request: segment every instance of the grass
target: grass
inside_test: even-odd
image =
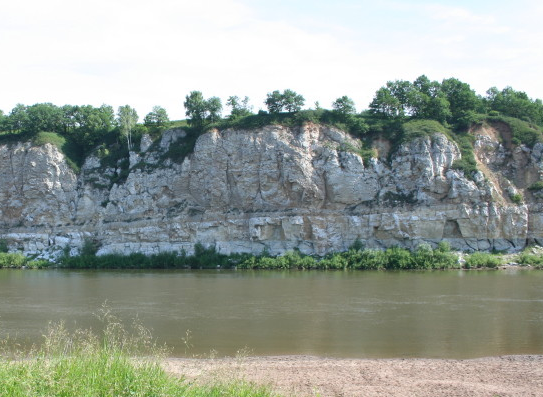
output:
[[[128,255],[112,254],[98,256],[92,255],[66,256],[60,259],[60,267],[69,268],[116,269],[140,269],[189,268],[209,268],[272,269],[318,269],[322,270],[331,269],[377,270],[437,269],[459,268],[458,256],[451,251],[447,243],[441,243],[437,248],[433,249],[428,244],[422,244],[413,252],[403,248],[395,247],[384,250],[363,249],[360,245],[356,245],[346,252],[334,253],[321,258],[303,254],[298,251],[291,251],[279,256],[271,256],[265,252],[261,255],[239,254],[225,255],[217,252],[213,247],[206,248],[196,243],[194,255],[178,254],[174,252],[169,252],[148,256],[137,253]]]
[[[497,122],[502,122],[506,124],[510,127],[512,135],[512,143],[516,145],[524,144],[531,148],[537,143],[543,141],[543,132],[540,127],[526,121],[517,118],[499,115],[497,116],[489,116],[487,120]]]
[[[98,316],[103,322],[103,331],[99,334],[80,329],[70,332],[61,324],[50,326],[41,346],[25,353],[11,351],[9,340],[4,340],[2,344],[4,348],[0,353],[0,397],[84,396],[117,397],[202,397],[223,396],[267,397],[278,396],[267,388],[236,380],[206,383],[204,379],[196,384],[181,378],[176,378],[166,373],[159,363],[168,351],[155,343],[149,331],[137,322],[128,331],[111,312],[107,307],[103,307]]]
[[[0,268],[21,268],[25,267],[37,269],[46,268],[54,264],[46,260],[40,259],[31,259],[27,257],[20,253],[14,253],[0,252]]]
[[[473,268],[496,268],[503,263],[501,256],[485,252],[475,252],[465,257],[465,263],[464,267],[468,269]]]

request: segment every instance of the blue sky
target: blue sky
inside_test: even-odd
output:
[[[154,0],[96,0],[92,2],[76,0],[20,0],[16,2],[0,0],[0,40],[2,47],[0,109],[7,113],[18,103],[52,102],[56,104],[129,105],[136,107],[141,119],[155,104],[165,107],[173,119],[184,118],[183,99],[192,90],[201,90],[206,97],[218,96],[225,102],[228,95],[249,96],[255,111],[262,107],[267,92],[291,88],[305,96],[307,107],[317,101],[326,108],[338,97],[346,94],[355,100],[358,110],[366,109],[376,90],[388,80],[403,79],[412,80],[423,73],[435,81],[454,76],[468,83],[481,95],[492,86],[502,88],[508,85],[526,92],[531,98],[543,98],[543,80],[539,77],[543,56],[543,3],[531,0],[509,1],[436,1],[270,0]]]

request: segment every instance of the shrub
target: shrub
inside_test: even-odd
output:
[[[530,265],[539,268],[543,268],[543,255],[531,254],[527,252],[524,252],[519,255],[517,259],[519,263],[525,265]]]
[[[532,184],[532,185],[528,187],[528,190],[533,191],[539,191],[543,190],[543,181],[538,181]]]
[[[543,135],[540,128],[528,122],[513,117],[503,116],[489,116],[489,121],[501,122],[507,124],[511,130],[512,136],[512,143],[518,145],[523,144],[532,148],[537,143],[543,141]]]
[[[409,250],[397,247],[393,247],[386,250],[385,253],[386,261],[385,265],[385,269],[410,269],[414,267],[413,259],[411,254]]]
[[[27,262],[27,258],[22,254],[18,253],[0,253],[0,268],[5,267],[20,267],[25,266]]]
[[[518,205],[522,204],[523,200],[523,199],[522,195],[518,193],[515,193],[510,195],[510,198],[512,202]]]
[[[495,268],[502,264],[502,259],[498,256],[489,253],[483,252],[474,252],[466,257],[465,262],[465,268]]]
[[[467,133],[462,134],[456,134],[453,136],[455,141],[458,145],[461,153],[461,159],[455,160],[452,166],[453,169],[457,169],[464,172],[465,177],[472,180],[474,174],[477,170],[477,164],[474,153],[473,148],[473,143],[475,138]]]
[[[6,240],[4,239],[0,239],[0,253],[7,253],[8,251],[8,245]]]
[[[410,141],[416,138],[420,137],[431,136],[438,133],[448,134],[448,130],[440,123],[434,120],[413,120],[405,123],[402,128],[403,132],[403,141]]]

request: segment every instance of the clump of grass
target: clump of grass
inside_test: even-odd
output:
[[[520,254],[517,258],[517,262],[522,265],[530,265],[538,269],[543,269],[543,255],[534,253],[531,253],[526,250]]]
[[[251,256],[237,265],[241,268],[254,269],[345,269],[368,270],[396,270],[419,269],[442,269],[459,267],[457,255],[450,251],[450,246],[443,241],[435,250],[426,244],[421,244],[414,252],[398,247],[389,248],[385,250],[365,249],[353,246],[349,251],[331,254],[321,259],[317,259],[308,255],[304,255],[297,251],[290,251],[281,256],[273,257],[267,255]]]
[[[188,397],[221,396],[270,397],[275,395],[269,389],[255,386],[241,381],[208,384],[201,382],[194,384],[180,378],[176,378],[166,373],[159,363],[166,351],[155,343],[149,331],[139,324],[135,324],[132,332],[128,332],[108,308],[103,308],[99,315],[104,322],[104,329],[100,336],[88,330],[67,331],[63,324],[50,327],[44,338],[43,344],[39,349],[30,351],[26,356],[17,355],[13,357],[0,352],[0,397],[74,396],[133,397]]]
[[[36,259],[32,260],[20,253],[14,253],[0,252],[0,268],[19,268],[26,267],[38,269],[49,267],[53,264],[47,260],[41,259]]]
[[[464,267],[468,269],[473,268],[496,268],[502,264],[502,259],[500,256],[485,252],[474,252],[466,257]]]

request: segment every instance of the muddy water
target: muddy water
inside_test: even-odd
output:
[[[68,327],[101,327],[94,316],[104,302],[120,317],[128,321],[137,316],[142,323],[151,328],[158,339],[173,348],[173,356],[207,355],[212,349],[220,355],[232,355],[243,348],[253,355],[305,354],[338,357],[403,357],[462,358],[516,354],[543,354],[543,271],[531,271],[357,272],[279,271],[114,271],[0,270],[0,332],[24,343],[38,342],[50,321],[64,320]]]

